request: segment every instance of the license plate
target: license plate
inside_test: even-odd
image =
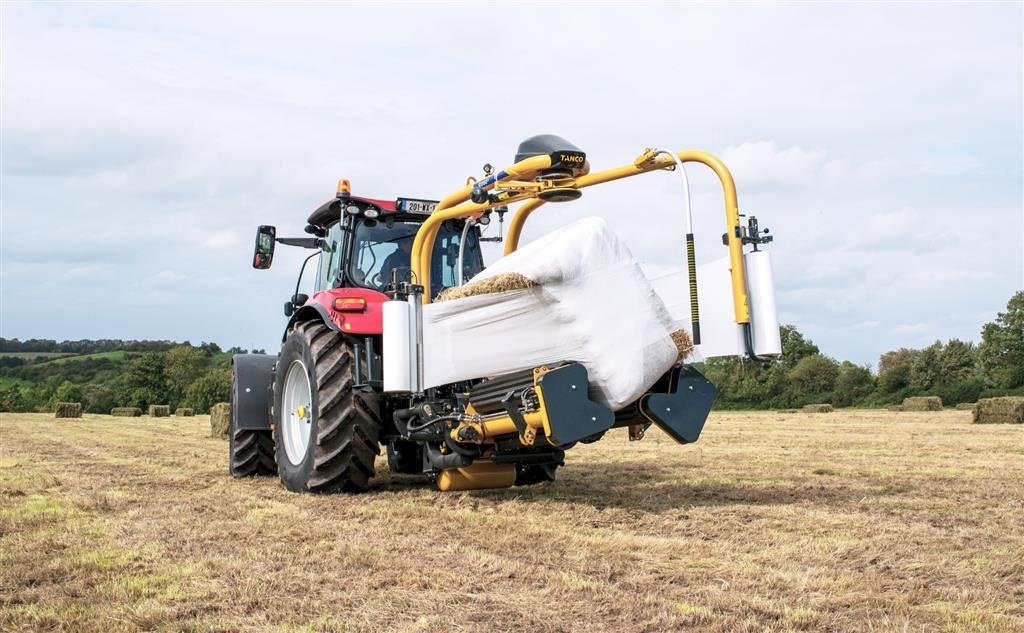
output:
[[[434,211],[438,203],[437,201],[399,198],[396,205],[399,210],[409,213],[422,214],[429,214]]]

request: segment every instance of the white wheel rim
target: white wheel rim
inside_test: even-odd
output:
[[[297,360],[292,362],[286,373],[282,397],[282,433],[286,455],[290,462],[294,465],[300,464],[304,458],[308,448],[311,435],[312,405],[311,389],[307,369],[301,361]]]

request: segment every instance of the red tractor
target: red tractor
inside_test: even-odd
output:
[[[486,165],[484,177],[440,201],[403,198],[388,200],[352,196],[349,182],[340,180],[336,196],[316,209],[307,219],[306,238],[279,238],[271,225],[258,228],[253,267],[270,268],[276,243],[315,250],[301,267],[318,256],[313,296],[295,292],[284,307],[287,322],[279,355],[235,355],[231,398],[230,473],[237,477],[278,474],[287,489],[300,492],[365,491],[375,471],[375,459],[384,448],[391,472],[425,475],[445,491],[551,482],[568,449],[576,443],[597,441],[609,428],[626,426],[637,439],[653,423],[681,443],[696,442],[715,397],[714,387],[690,365],[675,366],[641,399],[617,413],[589,400],[577,384],[588,384],[586,368],[571,361],[525,371],[404,392],[384,389],[384,362],[417,362],[416,357],[389,361],[383,349],[385,303],[401,301],[420,307],[444,289],[463,284],[483,269],[480,227],[489,223],[492,212],[502,219],[510,203],[525,201],[512,221],[504,252],[515,251],[523,222],[541,203],[575,200],[583,187],[649,171],[682,168],[681,160],[706,163],[719,174],[726,192],[728,231],[723,238],[732,256],[741,257],[743,245],[767,242],[740,224],[731,177],[718,160],[700,152],[645,152],[632,164],[591,175],[584,153],[562,139],[545,134],[522,143],[514,165],[496,173]],[[737,328],[748,333],[746,355],[755,357],[743,264],[732,277]],[[693,333],[699,337],[694,300]]]

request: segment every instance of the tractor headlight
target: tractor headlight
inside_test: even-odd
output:
[[[379,211],[375,209],[371,208],[367,208],[363,213],[364,217],[370,219],[376,219],[379,215]]]
[[[362,210],[361,210],[359,206],[353,205],[348,205],[345,209],[346,213],[352,215],[356,215],[360,214]]]

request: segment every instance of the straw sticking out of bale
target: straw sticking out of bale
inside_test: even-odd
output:
[[[904,411],[941,411],[943,407],[942,399],[937,396],[925,396],[923,397],[911,397],[905,398],[902,405]]]
[[[807,413],[830,413],[834,410],[832,404],[809,404],[802,407],[802,412]]]
[[[170,409],[169,405],[149,405],[148,415],[152,417],[166,417],[170,416]]]
[[[471,282],[462,286],[448,288],[441,292],[436,301],[440,302],[487,294],[490,294],[533,287],[538,284],[519,273],[511,272],[499,274],[483,280]]]
[[[1012,397],[987,398],[979,400],[974,411],[973,422],[977,424],[1024,424],[1024,397]]]
[[[888,407],[887,405],[887,410],[891,412],[900,412],[904,411],[904,409],[902,405],[889,405]]]
[[[230,403],[218,403],[211,407],[210,412],[211,437],[216,438],[227,438],[230,424]]]
[[[142,416],[142,410],[137,407],[116,407],[111,410],[111,415],[117,417],[138,417]]]
[[[958,411],[973,411],[977,408],[977,403],[958,403],[955,408]]]
[[[677,362],[681,362],[690,356],[694,348],[694,344],[690,335],[686,330],[680,329],[671,333],[672,340],[675,345],[678,352]]]
[[[179,407],[175,411],[174,415],[180,417],[194,417],[194,409],[190,408]]]
[[[56,404],[55,411],[55,418],[82,418],[82,407],[81,403],[60,402]]]

